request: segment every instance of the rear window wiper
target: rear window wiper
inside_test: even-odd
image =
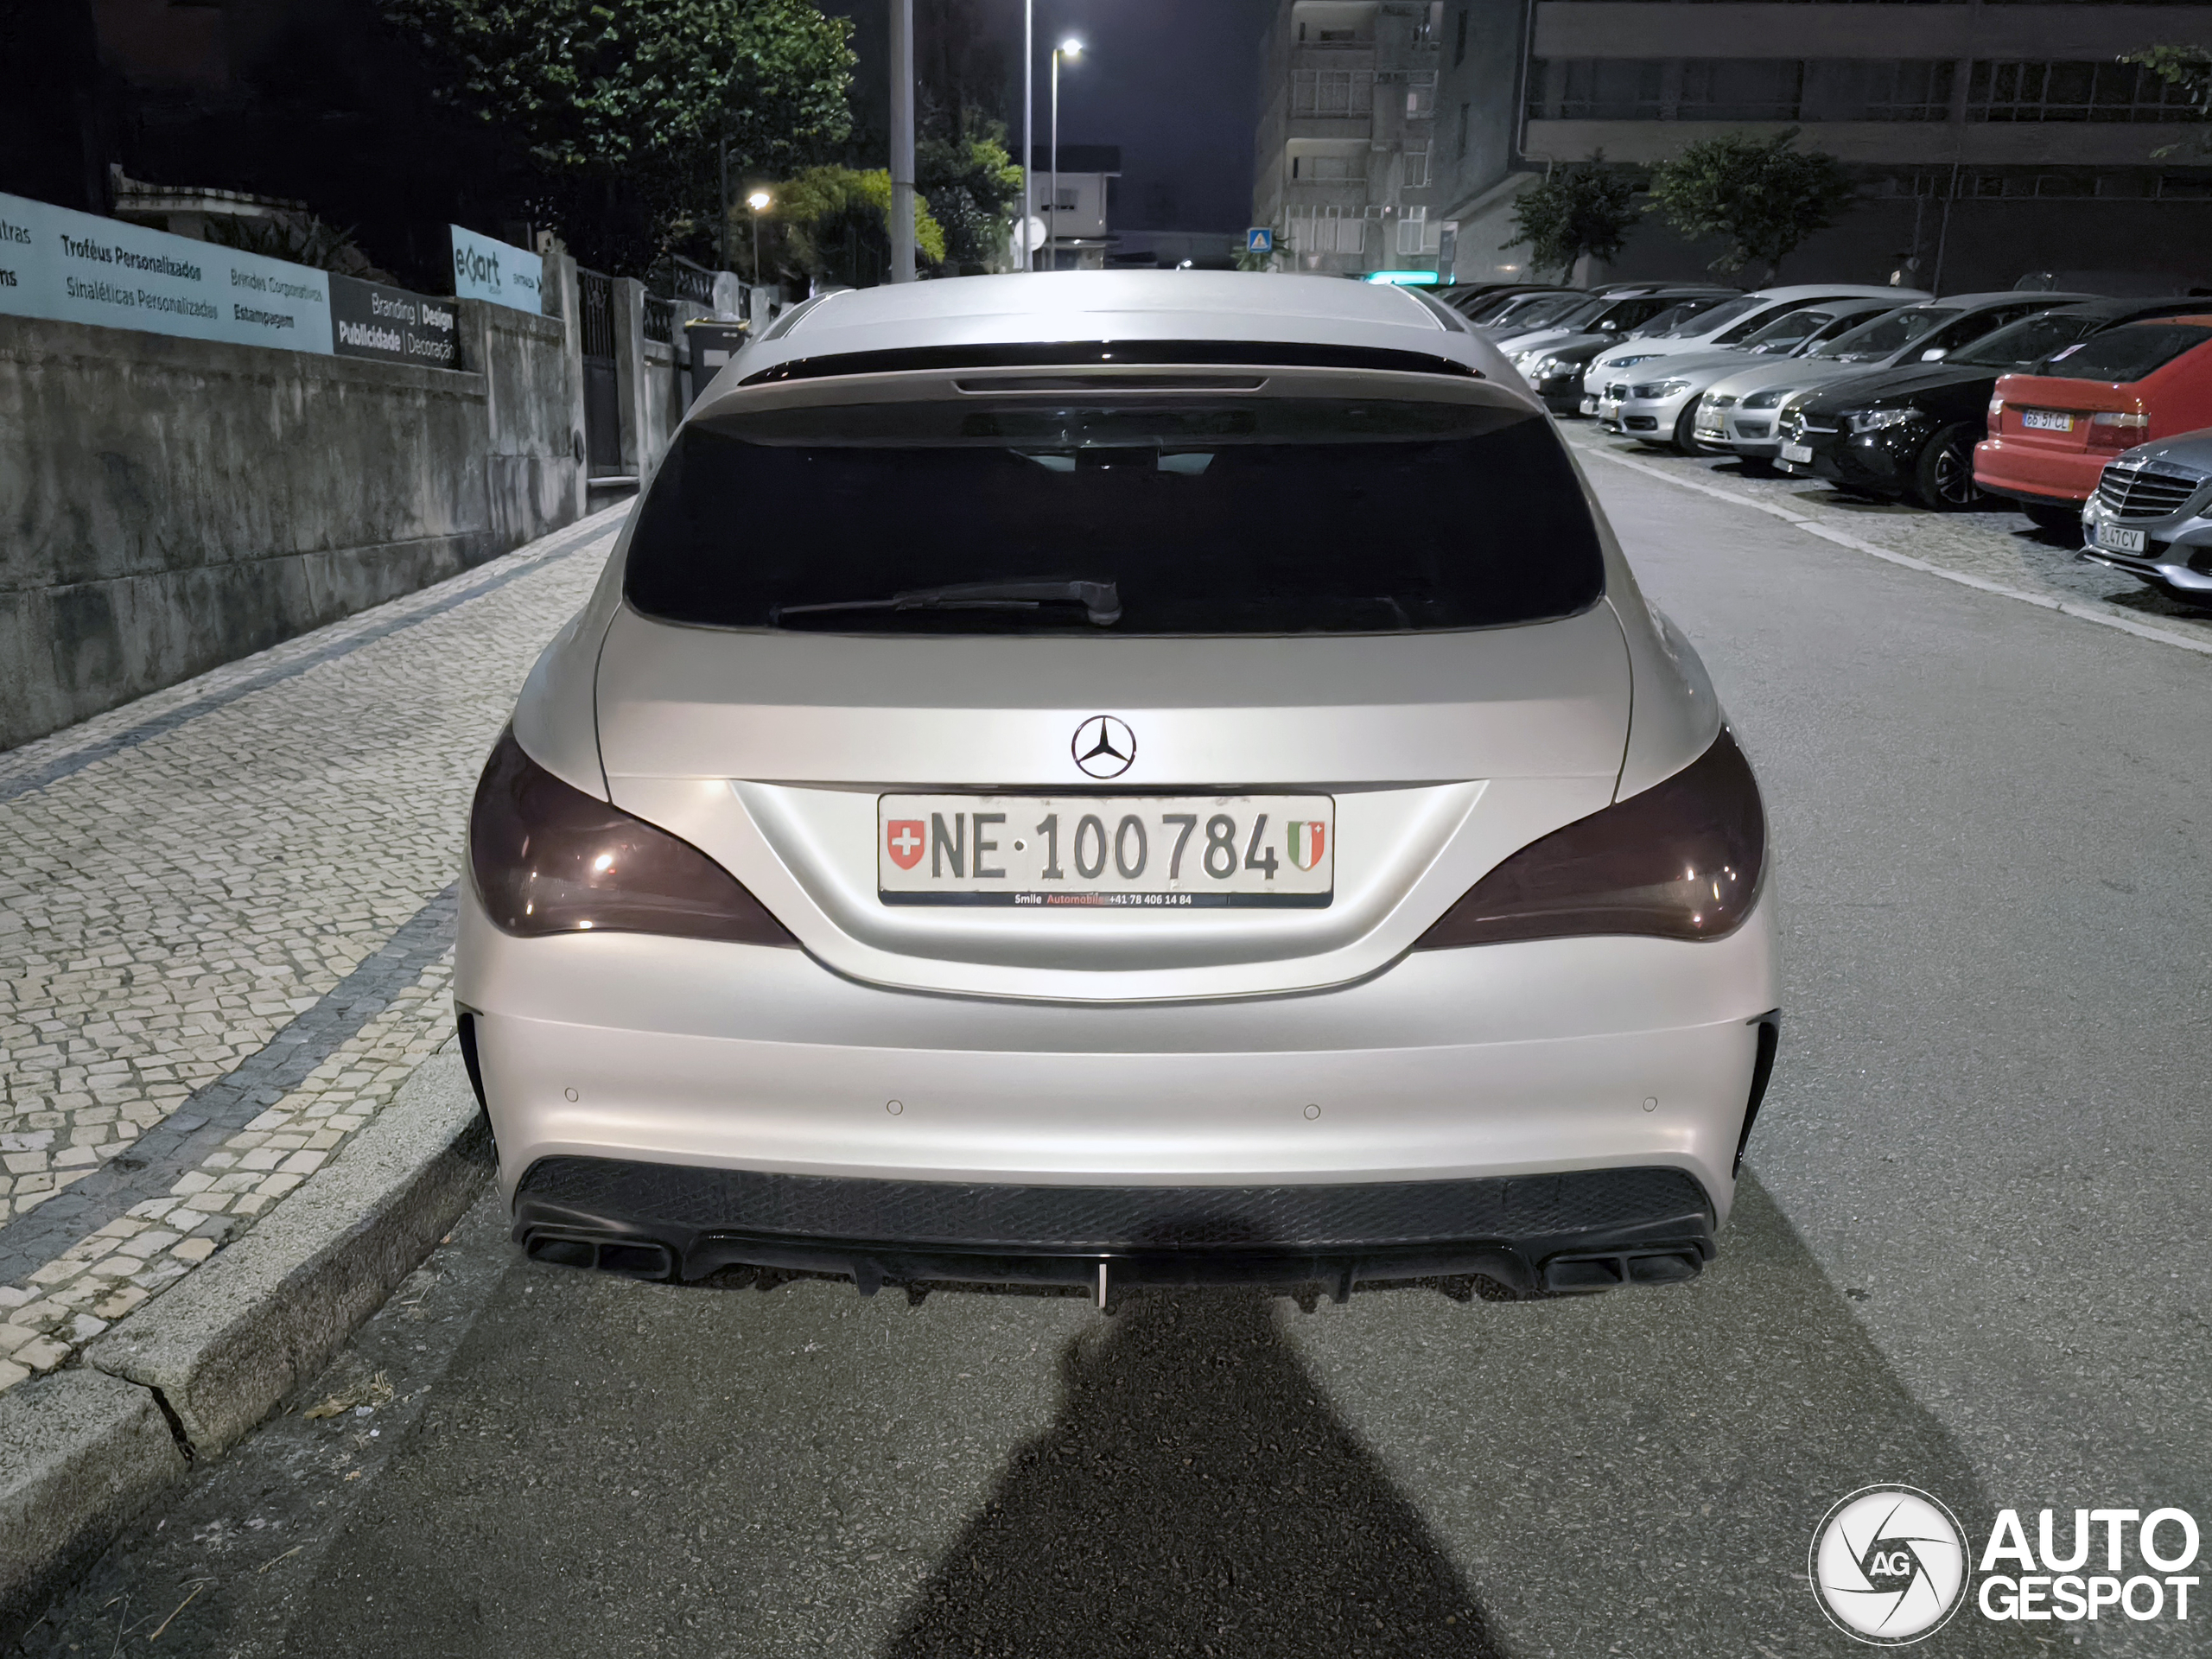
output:
[[[1032,610],[1051,603],[1080,603],[1090,623],[1102,627],[1116,623],[1122,614],[1116,583],[1111,581],[1014,580],[957,584],[901,592],[887,598],[774,606],[770,612],[771,625],[779,625],[785,617],[839,612],[956,609]]]

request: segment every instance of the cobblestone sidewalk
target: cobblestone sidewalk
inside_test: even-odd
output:
[[[2076,558],[2077,543],[2042,532],[2010,508],[1941,514],[1911,505],[1854,499],[1823,481],[1748,471],[1742,461],[1716,457],[1685,458],[1603,433],[1591,422],[1562,420],[1560,428],[1573,445],[1592,456],[1615,456],[1754,501],[1782,506],[1875,545],[1960,575],[2212,645],[2212,613],[2185,606],[2120,573]]]
[[[16,855],[0,874],[0,1389],[47,1369],[207,1256],[315,1172],[449,1035],[450,898],[466,804],[482,760],[536,653],[589,593],[626,507],[618,507],[431,588],[334,625],[0,757],[0,839]]]

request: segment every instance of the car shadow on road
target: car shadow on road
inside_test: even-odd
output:
[[[1063,1404],[1048,1430],[1020,1449],[990,1496],[923,1586],[886,1649],[887,1659],[1003,1654],[1313,1656],[1438,1659],[1499,1653],[1475,1596],[1414,1508],[1332,1408],[1289,1346],[1264,1294],[1147,1292],[1128,1297],[1103,1335],[1074,1339],[1062,1351]]]

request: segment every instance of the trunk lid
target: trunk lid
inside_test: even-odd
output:
[[[1197,638],[854,636],[671,626],[621,608],[605,641],[596,686],[601,754],[615,804],[689,839],[733,871],[821,961],[853,977],[917,990],[1077,1000],[1139,1000],[1284,992],[1340,982],[1385,967],[1486,870],[1516,848],[1611,801],[1626,746],[1630,692],[1627,650],[1610,605],[1604,601],[1571,618],[1523,626],[1412,634]],[[1255,796],[1332,798],[1334,888],[1325,906],[1272,909],[1036,909],[901,906],[878,899],[881,794],[1133,798]],[[1127,772],[1102,783],[1077,765],[1076,729],[1100,714],[1125,721],[1136,749]]]

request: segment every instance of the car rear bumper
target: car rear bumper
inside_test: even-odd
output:
[[[1974,481],[1986,493],[2035,505],[2080,506],[2094,493],[2105,465],[2113,458],[2111,454],[2040,450],[2018,442],[1986,437],[1975,446]]]
[[[732,1265],[845,1274],[868,1293],[885,1281],[1059,1284],[1126,1286],[1326,1282],[1344,1294],[1357,1281],[1480,1274],[1518,1290],[1592,1290],[1693,1278],[1713,1253],[1713,1211],[1697,1179],[1678,1168],[1630,1167],[1529,1177],[1370,1184],[1123,1187],[852,1179],[559,1156],[537,1161],[518,1184],[512,1235],[534,1258],[657,1278],[696,1280]]]
[[[522,1225],[527,1202],[591,1209],[531,1186],[532,1172],[569,1160],[684,1170],[1001,1189],[1140,1189],[1175,1205],[1179,1192],[1528,1179],[1592,1170],[1674,1169],[1695,1183],[1711,1225],[1726,1216],[1755,1078],[1773,1047],[1760,1022],[1777,1001],[1770,899],[1728,938],[1694,944],[1616,937],[1416,952],[1366,980],[1304,995],[1140,1005],[1020,1002],[887,990],[834,974],[799,950],[614,934],[516,939],[491,928],[465,885],[455,992],[499,1147],[503,1187]],[[1536,1273],[1542,1262],[1491,1227],[1478,1236],[1257,1239],[1250,1268],[1279,1243],[1303,1259],[1444,1262],[1498,1247]],[[947,1240],[827,1236],[783,1249],[943,1252]],[[767,1249],[741,1214],[708,1229],[718,1250]],[[618,1231],[679,1220],[610,1204],[599,1220]],[[1119,1234],[1101,1254],[1184,1254]],[[586,1225],[532,1209],[529,1226]],[[677,1262],[702,1260],[680,1239],[667,1245]]]

